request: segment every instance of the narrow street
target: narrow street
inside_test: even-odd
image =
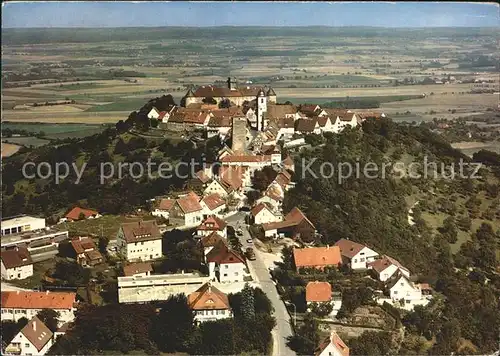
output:
[[[239,238],[243,246],[243,251],[248,247],[254,247],[256,257],[254,261],[247,260],[251,274],[271,301],[275,310],[274,314],[277,324],[273,332],[274,344],[273,351],[273,355],[295,355],[295,352],[288,348],[287,344],[287,337],[293,335],[290,317],[283,301],[282,301],[272,280],[268,269],[262,260],[260,251],[253,246],[253,244],[246,241],[252,238],[248,231],[248,227],[245,223],[245,213],[241,212],[225,220],[237,230],[241,227],[243,234]]]

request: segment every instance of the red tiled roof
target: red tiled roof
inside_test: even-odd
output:
[[[294,166],[294,162],[290,156],[287,156],[282,162],[283,165],[286,166],[292,166],[292,167]]]
[[[334,244],[340,248],[342,256],[344,256],[350,259],[352,258],[359,253],[362,249],[366,247],[366,246],[347,239],[340,239]]]
[[[380,273],[383,271],[391,265],[394,265],[401,269],[406,271],[409,272],[409,270],[400,263],[400,262],[393,258],[383,254],[382,258],[376,260],[367,264],[371,267],[378,273]]]
[[[329,302],[332,298],[332,289],[330,283],[326,282],[315,281],[309,282],[306,286],[306,302]]]
[[[297,113],[297,107],[293,105],[268,104],[267,106],[266,117],[271,118],[283,118],[287,116],[285,115],[291,115]]]
[[[159,117],[156,119],[161,120],[162,120],[167,113],[166,111],[163,111],[159,113]]]
[[[227,295],[222,292],[208,282],[206,283],[193,293],[189,294],[188,299],[188,304],[191,309],[196,310],[223,310],[221,309],[229,310],[231,309]]]
[[[295,130],[299,132],[313,132],[315,128],[317,121],[314,119],[300,119],[295,122]]]
[[[258,87],[240,87],[233,90],[226,87],[217,87],[209,85],[210,86],[206,86],[198,87],[193,93],[193,97],[239,97],[250,96],[255,97],[262,88]]]
[[[222,182],[226,183],[228,185],[233,189],[238,189],[242,187],[243,183],[243,175],[246,171],[247,167],[239,166],[224,166],[220,168],[219,174]]]
[[[158,208],[159,210],[170,211],[174,204],[175,204],[175,200],[173,199],[161,199],[159,203]]]
[[[190,213],[197,211],[202,210],[202,207],[199,202],[199,198],[195,193],[191,194],[191,193],[186,196],[177,199],[177,203],[182,210],[185,214]]]
[[[221,117],[222,116],[218,116],[216,117],[211,117],[207,125],[209,127],[232,127],[232,118],[227,116]]]
[[[96,250],[97,248],[92,238],[87,237],[87,238],[78,239],[73,239],[71,240],[71,244],[76,253],[77,254],[81,254],[85,252],[85,250]]]
[[[10,248],[5,250],[1,252],[1,259],[6,269],[14,268],[29,265],[33,263],[30,253],[26,247],[17,247],[15,248]]]
[[[215,231],[210,234],[205,236],[204,236],[200,239],[200,243],[201,243],[203,247],[212,247],[217,245],[222,242],[225,246],[225,239],[221,236]]]
[[[124,275],[127,276],[132,276],[136,274],[139,274],[148,272],[152,272],[153,270],[151,263],[143,262],[139,262],[141,263],[135,263],[129,264],[123,267]]]
[[[207,206],[210,210],[213,210],[224,205],[225,201],[221,198],[219,194],[215,193],[214,193],[204,197],[202,200]]]
[[[221,162],[239,162],[243,163],[258,162],[271,162],[271,156],[269,155],[227,155],[221,159]]]
[[[245,260],[236,252],[230,249],[226,246],[221,244],[217,244],[219,245],[215,247],[206,255],[207,262],[214,262],[220,264],[226,264],[241,263],[245,264]]]
[[[306,267],[316,267],[337,266],[342,263],[340,248],[337,246],[326,247],[315,247],[299,249],[295,248],[293,250],[295,264],[297,268]]]
[[[199,171],[195,173],[195,174],[198,179],[203,183],[206,183],[210,181],[210,177],[202,170]]]
[[[267,209],[270,211],[272,211],[268,204],[264,203],[259,203],[251,209],[251,213],[254,217],[258,215],[262,210]]]
[[[320,127],[325,127],[328,121],[330,120],[330,124],[331,122],[331,121],[329,117],[327,116],[321,116],[323,117],[319,117],[318,116],[317,121]]]
[[[2,309],[6,308],[17,309],[72,309],[75,302],[76,293],[70,292],[42,292],[20,291],[1,291],[1,305]]]
[[[212,215],[213,216],[208,216],[200,225],[197,229],[197,230],[208,231],[222,231],[227,225],[225,221],[216,216]]]
[[[68,219],[75,220],[79,220],[80,218],[80,214],[84,213],[85,218],[99,214],[98,213],[98,212],[93,210],[80,208],[81,207],[75,207],[68,213],[64,216]]]
[[[130,243],[142,241],[146,241],[159,239],[162,237],[158,227],[155,221],[138,221],[140,222],[125,223],[121,224],[121,229],[123,229],[124,237],[126,242]]]
[[[49,342],[53,336],[53,334],[47,326],[36,316],[35,316],[22,328],[20,332],[24,335],[37,350],[37,351],[41,351],[45,345]]]

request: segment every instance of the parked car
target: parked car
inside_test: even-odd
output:
[[[236,232],[237,236],[242,236],[243,235],[243,231],[241,230],[239,230]]]
[[[255,253],[252,247],[248,247],[246,250],[246,255],[248,259],[252,261],[256,259]]]
[[[251,239],[247,239],[246,242],[250,244],[254,243],[253,242],[253,240]]]

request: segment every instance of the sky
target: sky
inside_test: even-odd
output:
[[[237,26],[364,26],[391,27],[485,27],[500,26],[499,5],[492,3],[414,2],[410,3],[398,2],[298,2],[294,3],[280,2],[218,2],[92,2],[2,2],[2,28],[59,27],[145,27],[184,26],[199,27],[232,25]]]

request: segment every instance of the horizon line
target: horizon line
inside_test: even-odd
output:
[[[178,25],[172,26],[167,25],[163,26],[152,26],[144,25],[142,26],[112,26],[80,27],[66,26],[62,27],[58,26],[36,27],[2,27],[3,30],[19,30],[42,29],[113,29],[136,28],[186,28],[195,29],[218,28],[236,28],[240,27],[243,28],[247,27],[258,28],[316,28],[326,28],[330,29],[339,28],[367,28],[390,29],[429,29],[436,28],[440,29],[447,28],[461,28],[465,29],[498,28],[500,25],[482,26],[412,26],[408,27],[392,26],[374,26],[352,25],[340,25],[336,26],[322,25],[274,25],[227,25],[205,26],[182,26]]]

